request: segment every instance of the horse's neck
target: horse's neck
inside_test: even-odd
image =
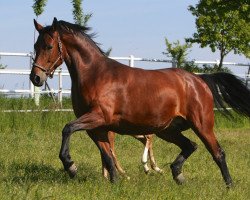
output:
[[[82,40],[80,43],[78,40],[73,40],[73,45],[71,44],[69,48],[67,50],[67,56],[65,60],[69,72],[72,80],[72,84],[77,83],[83,83],[84,81],[88,81],[89,78],[94,74],[94,70],[98,69],[97,68],[98,63],[100,63],[100,60],[105,59],[105,56],[101,53],[99,49],[91,44],[86,40]]]
[[[97,69],[97,65],[96,67],[95,62],[92,62],[86,63],[80,60],[73,60],[70,62],[66,62],[67,67],[70,74],[71,79],[72,83],[72,86],[77,85],[80,87],[84,85],[88,85],[88,82],[92,82],[90,80],[94,78],[92,77],[96,74],[95,72]],[[78,59],[80,59],[79,57]]]
[[[92,90],[92,87],[94,87],[96,78],[95,80],[95,72],[96,68],[95,67],[94,62],[87,63],[87,64],[80,60],[78,60],[82,58],[76,57],[71,57],[71,58],[70,62],[66,61],[66,63],[71,79],[71,95],[73,108],[76,115],[76,116],[80,116],[84,113],[89,111],[88,110],[94,95],[93,94],[94,90]]]
[[[89,52],[84,49],[76,48],[70,50],[69,55],[67,60],[65,60],[67,66],[69,71],[72,83],[71,88],[71,92],[72,102],[74,106],[74,111],[76,112],[77,116],[82,114],[82,112],[87,112],[91,102],[95,99],[96,91],[95,87],[98,77],[101,68],[105,67],[105,59],[107,59],[105,56],[98,52],[97,53],[93,51]]]

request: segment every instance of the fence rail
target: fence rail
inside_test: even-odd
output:
[[[27,81],[29,81],[29,89],[17,89],[13,90],[5,89],[0,89],[0,93],[5,94],[25,94],[35,98],[36,105],[37,104],[39,104],[39,100],[40,94],[50,94],[48,93],[58,94],[58,100],[61,104],[63,94],[70,94],[70,90],[68,89],[63,89],[63,77],[65,76],[69,76],[69,75],[68,71],[64,70],[61,69],[63,68],[59,68],[59,69],[55,71],[54,76],[58,76],[58,85],[57,89],[54,89],[43,91],[36,87],[27,79]],[[30,69],[0,69],[0,75],[28,75],[30,74],[30,70],[32,68],[33,60],[33,54],[31,53],[16,53],[0,52],[0,57],[2,56],[6,56],[27,57],[29,60],[29,67]],[[150,62],[156,62],[171,63],[171,67],[175,67],[176,63],[174,60],[160,59],[137,58],[132,55],[131,56],[125,57],[111,57],[109,58],[117,60],[128,61],[128,66],[134,67],[134,65],[135,61]],[[250,63],[245,64],[243,63],[227,62],[223,62],[223,65],[238,66],[248,66],[249,68],[248,73],[244,74],[237,74],[237,75],[245,78],[246,82],[250,81]],[[215,60],[217,61],[194,61],[195,64],[218,64],[220,60]]]

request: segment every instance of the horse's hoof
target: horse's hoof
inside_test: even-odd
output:
[[[158,173],[162,174],[163,172],[163,170],[158,167],[155,167],[154,170],[155,171]]]
[[[176,182],[176,183],[180,185],[184,183],[185,181],[185,179],[182,173],[181,172],[178,176],[174,177],[174,179]]]
[[[150,169],[149,168],[147,165],[142,166],[144,167],[144,170],[145,174],[149,174]]]
[[[77,168],[75,164],[73,163],[69,168],[67,171],[70,177],[70,178],[74,178],[76,176],[77,172]]]
[[[122,174],[121,174],[123,179],[128,180],[130,180],[130,177],[124,173]]]
[[[110,177],[110,182],[113,184],[117,183],[119,179],[116,175],[115,177]]]

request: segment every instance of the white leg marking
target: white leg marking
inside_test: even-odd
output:
[[[178,175],[175,179],[175,180],[177,183],[178,184],[183,184],[185,181],[185,179],[182,173]]]
[[[146,147],[145,146],[142,158],[142,162],[144,169],[145,173],[148,173],[150,169],[149,168],[147,164],[148,154],[148,148]]]
[[[109,179],[109,176],[108,171],[104,166],[102,170],[104,178]]]
[[[145,146],[142,158],[142,163],[143,163],[147,162],[148,154],[148,148],[146,147]]]

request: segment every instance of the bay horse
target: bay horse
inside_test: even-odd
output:
[[[183,164],[197,148],[197,144],[183,135],[183,131],[191,128],[204,144],[222,173],[222,177],[229,188],[233,184],[225,158],[225,153],[215,137],[214,128],[214,102],[221,105],[225,111],[225,105],[223,101],[240,113],[250,117],[250,92],[244,84],[233,75],[226,73],[205,74],[201,76],[176,68],[153,70],[146,70],[138,68],[132,68],[109,58],[104,54],[88,33],[88,28],[62,21],[58,21],[54,18],[52,25],[44,27],[34,20],[35,28],[40,33],[34,46],[36,54],[30,78],[35,86],[42,86],[48,77],[52,77],[56,68],[65,62],[69,71],[72,82],[71,92],[73,109],[77,119],[66,124],[62,131],[62,142],[59,156],[65,169],[72,178],[77,174],[77,168],[70,155],[69,148],[70,137],[75,131],[85,130],[100,150],[102,160],[110,175],[110,181],[114,182],[117,178],[117,173],[107,132],[111,131],[121,134],[140,134],[145,135],[153,133],[160,138],[176,145],[182,150],[170,166],[173,178],[178,183],[184,183],[184,177],[182,170]]]

